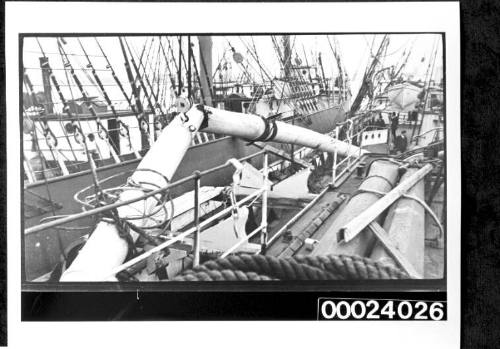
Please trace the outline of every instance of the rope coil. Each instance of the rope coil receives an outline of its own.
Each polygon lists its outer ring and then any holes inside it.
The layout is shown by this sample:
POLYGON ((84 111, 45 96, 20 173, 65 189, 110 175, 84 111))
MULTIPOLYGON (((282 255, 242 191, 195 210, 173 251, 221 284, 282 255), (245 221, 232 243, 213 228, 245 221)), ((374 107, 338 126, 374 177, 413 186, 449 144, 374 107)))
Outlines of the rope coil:
POLYGON ((289 258, 278 258, 270 256, 242 254, 208 261, 198 267, 185 271, 172 281, 230 281, 253 280, 343 280, 386 279, 406 279, 410 276, 402 270, 363 257, 342 255, 313 256, 297 256, 289 258))

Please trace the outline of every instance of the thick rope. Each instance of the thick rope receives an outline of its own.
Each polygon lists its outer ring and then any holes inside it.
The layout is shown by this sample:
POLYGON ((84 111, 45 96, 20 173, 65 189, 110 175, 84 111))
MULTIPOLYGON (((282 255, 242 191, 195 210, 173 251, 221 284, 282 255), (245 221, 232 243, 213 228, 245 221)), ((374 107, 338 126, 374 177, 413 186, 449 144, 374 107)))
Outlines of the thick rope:
POLYGON ((273 280, 269 277, 264 275, 260 275, 254 272, 245 272, 238 270, 202 270, 195 273, 189 273, 181 275, 175 278, 174 281, 264 281, 273 280))
POLYGON ((410 277, 404 272, 391 266, 385 265, 379 262, 374 261, 370 259, 357 256, 339 255, 313 256, 296 256, 295 259, 302 263, 324 269, 335 275, 340 275, 345 279, 402 279, 410 277))
POLYGON ((327 280, 331 278, 328 272, 320 269, 316 267, 298 263, 292 259, 283 259, 259 255, 253 255, 244 254, 240 255, 235 255, 224 258, 220 258, 216 260, 209 261, 194 269, 185 273, 196 273, 200 271, 219 270, 237 270, 245 272, 254 272, 262 275, 266 275, 272 278, 288 280, 327 280))
POLYGON ((308 256, 297 256, 290 258, 278 258, 269 256, 242 254, 209 261, 193 269, 184 272, 173 281, 223 281, 246 280, 269 280, 273 279, 284 280, 326 280, 361 279, 399 279, 410 278, 407 274, 396 268, 373 261, 369 259, 355 256, 338 255, 318 256, 314 257, 308 256))

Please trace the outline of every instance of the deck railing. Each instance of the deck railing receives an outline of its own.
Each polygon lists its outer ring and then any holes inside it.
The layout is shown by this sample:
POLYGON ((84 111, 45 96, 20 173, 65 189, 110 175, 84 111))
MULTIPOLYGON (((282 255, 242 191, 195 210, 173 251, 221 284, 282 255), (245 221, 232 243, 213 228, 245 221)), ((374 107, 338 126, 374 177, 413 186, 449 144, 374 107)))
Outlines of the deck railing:
POLYGON ((359 130, 358 132, 354 133, 355 123, 352 119, 348 119, 345 123, 337 125, 335 129, 331 135, 336 139, 339 140, 341 126, 342 128, 346 123, 348 126, 345 139, 342 140, 348 143, 348 147, 347 156, 342 159, 343 160, 338 161, 338 152, 336 149, 333 155, 332 172, 332 184, 335 184, 339 178, 343 176, 350 168, 352 163, 354 163, 361 157, 362 153, 361 141, 363 132, 366 130, 366 127, 359 130), (356 140, 357 147, 359 148, 359 152, 351 153, 351 147, 353 144, 353 140, 356 140), (340 166, 344 166, 344 168, 338 173, 340 166))
POLYGON ((420 134, 421 135, 414 136, 413 139, 414 140, 416 145, 427 145, 430 143, 436 142, 444 139, 444 128, 442 127, 436 127, 420 134), (426 144, 418 144, 422 141, 426 142, 424 141, 429 140, 426 144))
POLYGON ((223 257, 233 253, 236 249, 256 235, 260 232, 260 238, 261 252, 265 251, 268 241, 267 223, 268 196, 269 186, 268 182, 269 168, 269 154, 266 149, 239 159, 231 159, 224 164, 202 172, 196 171, 190 176, 177 181, 133 199, 117 202, 101 207, 90 209, 86 211, 50 221, 42 224, 25 229, 25 235, 38 233, 42 231, 57 227, 81 219, 102 214, 108 211, 140 201, 156 195, 160 195, 175 187, 193 180, 194 188, 194 202, 193 206, 194 214, 194 226, 115 268, 110 274, 110 277, 124 270, 149 257, 154 253, 162 250, 170 246, 175 243, 191 236, 193 237, 193 244, 194 266, 198 265, 200 260, 200 233, 212 223, 221 219, 243 206, 260 198, 262 205, 262 218, 259 226, 244 237, 240 237, 239 241, 225 251, 221 252, 223 257), (261 172, 263 176, 263 185, 250 194, 238 201, 234 200, 231 206, 224 209, 211 216, 202 222, 200 222, 200 205, 199 196, 201 180, 203 176, 216 172, 231 166, 236 166, 235 176, 240 174, 242 168, 241 163, 260 156, 263 156, 263 166, 261 172))

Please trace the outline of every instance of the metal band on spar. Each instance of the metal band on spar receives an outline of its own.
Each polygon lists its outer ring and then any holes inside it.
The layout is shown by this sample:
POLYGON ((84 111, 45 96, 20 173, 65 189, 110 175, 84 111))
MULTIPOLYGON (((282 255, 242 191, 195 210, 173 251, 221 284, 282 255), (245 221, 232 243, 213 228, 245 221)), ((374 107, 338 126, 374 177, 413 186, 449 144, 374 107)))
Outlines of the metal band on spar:
POLYGON ((287 143, 304 146, 326 152, 333 153, 337 150, 338 154, 343 156, 368 153, 358 147, 335 139, 329 136, 301 127, 278 121, 269 121, 256 115, 237 113, 200 105, 191 109, 189 113, 205 113, 205 118, 200 128, 201 131, 213 133, 230 135, 252 141, 271 141, 281 143, 287 143))

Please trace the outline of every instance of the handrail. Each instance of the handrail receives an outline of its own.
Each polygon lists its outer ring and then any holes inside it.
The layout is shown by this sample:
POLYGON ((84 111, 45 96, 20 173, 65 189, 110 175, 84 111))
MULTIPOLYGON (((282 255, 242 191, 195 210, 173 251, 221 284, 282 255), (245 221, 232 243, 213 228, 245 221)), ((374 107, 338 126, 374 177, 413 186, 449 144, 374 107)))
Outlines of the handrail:
POLYGON ((444 128, 442 127, 435 127, 437 128, 433 128, 422 133, 413 137, 413 139, 419 138, 422 137, 431 132, 436 132, 444 130, 444 128))
MULTIPOLYGON (((113 269, 109 274, 106 279, 115 275, 120 272, 136 264, 150 256, 155 253, 160 251, 178 241, 180 241, 197 231, 197 229, 201 228, 206 226, 230 212, 234 207, 228 207, 211 217, 204 221, 199 224, 199 227, 193 227, 169 240, 162 243, 156 246, 149 250, 144 252, 140 255, 128 261, 113 269)), ((254 198, 258 197, 267 189, 263 188, 256 191, 245 198, 236 203, 236 206, 240 207, 240 206, 254 198)))
MULTIPOLYGON (((162 194, 166 191, 174 187, 178 186, 196 178, 199 174, 193 174, 191 175, 160 188, 144 194, 135 198, 130 199, 100 207, 95 208, 87 211, 75 214, 56 220, 31 227, 25 230, 25 235, 35 233, 50 228, 84 218, 111 210, 122 206, 129 205, 135 202, 146 199, 155 195, 162 194)), ((210 169, 200 172, 199 176, 207 175, 225 168, 231 166, 228 162, 210 169)), ((267 153, 263 150, 239 159, 237 161, 245 161, 267 153)))
POLYGON ((161 193, 171 188, 184 183, 190 180, 194 180, 195 185, 194 192, 194 209, 195 225, 184 232, 162 243, 150 250, 144 252, 138 256, 112 269, 105 279, 106 280, 122 271, 177 242, 182 240, 190 235, 194 234, 193 245, 194 261, 193 262, 195 266, 199 264, 200 258, 200 233, 202 229, 208 226, 213 222, 220 219, 245 204, 261 197, 262 201, 262 221, 258 228, 238 241, 225 252, 225 255, 232 253, 242 244, 261 231, 261 247, 263 252, 267 244, 267 193, 269 189, 269 185, 266 180, 268 176, 269 170, 268 161, 269 151, 263 150, 244 157, 239 160, 232 159, 224 164, 202 172, 196 171, 192 175, 136 198, 115 203, 45 223, 25 230, 25 234, 30 234, 78 219, 103 212, 111 209, 130 204, 161 193), (202 222, 199 221, 200 213, 199 193, 201 177, 232 165, 236 167, 236 173, 242 169, 240 161, 245 161, 261 155, 264 155, 263 164, 263 186, 239 201, 235 201, 232 205, 213 215, 202 222))
MULTIPOLYGON (((350 154, 350 151, 348 151, 348 155, 343 159, 339 162, 337 162, 338 157, 337 150, 334 153, 332 168, 332 179, 331 183, 332 185, 336 182, 338 178, 342 176, 351 164, 351 161, 354 157, 354 161, 356 161, 362 156, 362 152, 361 141, 360 141, 358 146, 360 151, 356 154, 350 154), (337 168, 346 162, 347 162, 347 167, 339 173, 337 173, 337 168)), ((352 140, 356 138, 360 139, 363 137, 357 137, 363 134, 367 127, 362 128, 360 131, 355 134, 353 134, 354 125, 353 121, 349 119, 349 128, 347 132, 347 141, 350 147, 352 144, 352 140)), ((339 130, 341 126, 339 124, 333 133, 335 134, 335 138, 338 139, 339 135, 339 130)))

